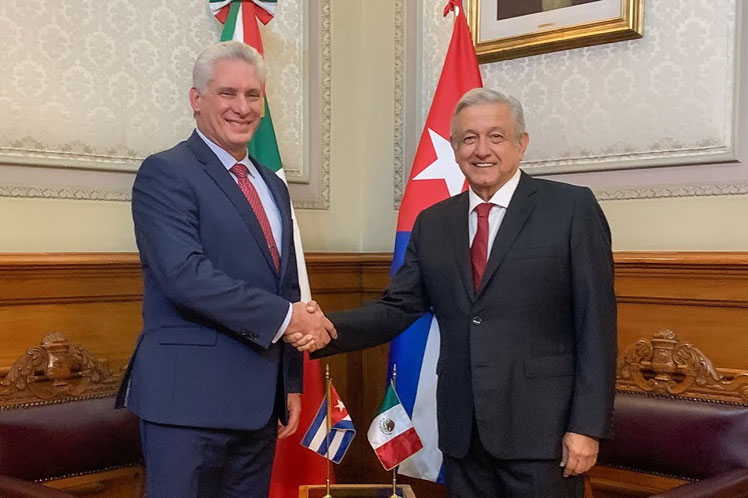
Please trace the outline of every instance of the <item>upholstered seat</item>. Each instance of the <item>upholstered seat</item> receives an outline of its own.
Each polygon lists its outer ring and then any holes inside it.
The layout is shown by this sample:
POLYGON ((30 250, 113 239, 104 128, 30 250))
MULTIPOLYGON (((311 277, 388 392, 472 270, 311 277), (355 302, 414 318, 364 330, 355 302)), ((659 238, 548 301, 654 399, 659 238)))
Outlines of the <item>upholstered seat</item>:
POLYGON ((72 495, 35 483, 0 475, 0 495, 4 498, 72 498, 72 495))
POLYGON ((0 382, 0 476, 5 478, 0 483, 0 496, 42 496, 52 488, 75 494, 99 498, 142 496, 142 462, 137 418, 126 410, 114 410, 114 395, 120 385, 124 364, 111 369, 109 361, 93 355, 82 345, 69 341, 63 333, 53 332, 43 337, 39 345, 32 346, 16 359, 0 382))
POLYGON ((748 494, 748 407, 734 404, 632 393, 619 392, 616 396, 615 417, 616 434, 614 439, 601 442, 599 464, 645 473, 668 476, 696 482, 679 487, 655 496, 671 498, 719 497, 740 498, 748 494))
POLYGON ((35 407, 0 411, 0 474, 31 481, 45 480, 89 473, 137 464, 141 460, 140 453, 137 418, 125 410, 115 410, 113 396, 99 399, 82 400, 35 407))
POLYGON ((661 330, 651 337, 640 339, 623 350, 619 356, 614 420, 615 438, 601 442, 598 463, 589 473, 591 485, 587 494, 596 498, 642 497, 681 498, 748 498, 748 371, 718 368, 695 344, 683 341, 671 330, 661 330))

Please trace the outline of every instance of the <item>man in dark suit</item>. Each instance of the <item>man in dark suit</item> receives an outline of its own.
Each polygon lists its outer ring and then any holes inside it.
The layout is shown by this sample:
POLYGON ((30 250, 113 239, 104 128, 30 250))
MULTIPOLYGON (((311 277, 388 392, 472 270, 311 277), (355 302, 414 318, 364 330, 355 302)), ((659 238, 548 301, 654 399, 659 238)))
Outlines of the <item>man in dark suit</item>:
MULTIPOLYGON (((340 336, 314 356, 369 347, 392 339, 426 311, 434 311, 441 331, 440 356, 438 362, 437 411, 440 447, 445 456, 446 481, 451 497, 537 497, 550 498, 581 497, 584 491, 580 475, 595 463, 599 439, 610 435, 616 351, 616 316, 610 234, 605 217, 589 189, 530 177, 517 169, 529 142, 521 106, 517 100, 487 89, 474 89, 462 96, 452 120, 452 143, 457 161, 471 189, 424 210, 416 220, 403 264, 382 299, 368 306, 329 315, 340 336)), ((291 343, 302 342, 300 334, 287 337, 291 343)), ((315 350, 314 340, 307 342, 301 348, 315 350)))
POLYGON ((289 196, 285 183, 247 155, 247 146, 261 118, 265 73, 262 58, 254 49, 240 42, 224 42, 208 48, 196 59, 189 99, 198 126, 191 136, 171 149, 146 158, 139 170, 133 188, 132 211, 144 276, 143 329, 121 391, 121 401, 141 418, 141 439, 145 456, 148 498, 188 498, 267 497, 276 437, 286 437, 296 430, 301 409, 302 355, 280 339, 286 334, 300 331, 324 345, 335 331, 321 313, 307 313, 299 292, 289 196))

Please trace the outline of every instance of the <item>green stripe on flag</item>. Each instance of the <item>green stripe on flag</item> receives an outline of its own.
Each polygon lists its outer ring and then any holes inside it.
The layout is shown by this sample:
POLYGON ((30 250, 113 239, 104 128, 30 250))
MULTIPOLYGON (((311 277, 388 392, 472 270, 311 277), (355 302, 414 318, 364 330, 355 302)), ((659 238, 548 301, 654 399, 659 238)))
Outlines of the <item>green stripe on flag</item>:
POLYGON ((272 120, 268 101, 265 96, 265 113, 253 137, 248 146, 249 154, 261 164, 270 170, 276 172, 282 168, 282 164, 272 120))
POLYGON ((401 403, 391 383, 390 384, 385 394, 385 396, 380 406, 379 405, 378 413, 382 413, 401 403))
POLYGON ((235 2, 230 5, 229 9, 229 13, 226 20, 224 24, 224 28, 222 32, 220 41, 229 41, 233 39, 234 34, 236 26, 237 19, 241 4, 239 2, 235 2))

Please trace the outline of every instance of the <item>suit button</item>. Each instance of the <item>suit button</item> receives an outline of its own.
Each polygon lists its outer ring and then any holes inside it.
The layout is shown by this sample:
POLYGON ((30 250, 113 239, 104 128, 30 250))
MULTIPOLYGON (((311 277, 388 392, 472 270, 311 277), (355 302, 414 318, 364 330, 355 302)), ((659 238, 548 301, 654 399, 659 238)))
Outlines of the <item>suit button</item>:
POLYGON ((475 325, 480 325, 482 322, 482 318, 479 316, 474 316, 472 319, 472 324, 475 325))

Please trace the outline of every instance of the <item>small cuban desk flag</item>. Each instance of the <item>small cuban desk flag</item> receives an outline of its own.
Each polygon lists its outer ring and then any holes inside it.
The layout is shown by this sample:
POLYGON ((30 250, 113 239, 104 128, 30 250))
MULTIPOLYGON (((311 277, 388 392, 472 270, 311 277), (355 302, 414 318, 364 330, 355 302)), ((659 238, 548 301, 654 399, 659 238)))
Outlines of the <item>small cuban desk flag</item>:
POLYGON ((305 434, 300 444, 337 464, 341 462, 355 435, 356 431, 346 407, 340 399, 337 392, 331 383, 329 390, 330 406, 330 424, 328 429, 327 419, 328 409, 328 398, 324 398, 311 424, 305 434))
POLYGON ((378 414, 372 422, 367 433, 368 439, 378 458, 385 469, 389 471, 423 448, 422 443, 395 390, 394 385, 390 383, 385 394, 384 399, 378 409, 378 414))

